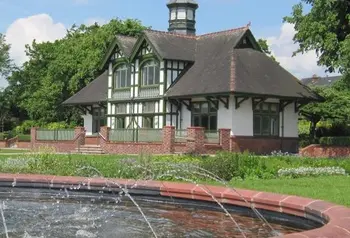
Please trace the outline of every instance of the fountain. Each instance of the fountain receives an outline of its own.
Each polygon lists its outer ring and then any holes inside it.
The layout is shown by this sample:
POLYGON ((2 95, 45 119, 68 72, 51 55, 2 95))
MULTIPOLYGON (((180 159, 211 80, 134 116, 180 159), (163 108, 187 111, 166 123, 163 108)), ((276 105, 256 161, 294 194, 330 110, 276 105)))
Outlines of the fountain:
POLYGON ((109 179, 105 178, 94 168, 85 167, 80 169, 93 171, 93 177, 66 177, 43 175, 0 174, 0 206, 1 218, 3 226, 0 230, 0 237, 138 237, 290 237, 312 237, 316 234, 326 237, 350 237, 350 209, 325 202, 306 198, 230 188, 224 181, 209 172, 197 167, 184 167, 180 165, 167 163, 166 173, 158 174, 140 165, 135 166, 144 170, 143 180, 109 179), (221 183, 223 186, 213 186, 203 185, 183 175, 190 172, 221 183), (170 176, 186 182, 161 182, 153 179, 161 179, 170 176))

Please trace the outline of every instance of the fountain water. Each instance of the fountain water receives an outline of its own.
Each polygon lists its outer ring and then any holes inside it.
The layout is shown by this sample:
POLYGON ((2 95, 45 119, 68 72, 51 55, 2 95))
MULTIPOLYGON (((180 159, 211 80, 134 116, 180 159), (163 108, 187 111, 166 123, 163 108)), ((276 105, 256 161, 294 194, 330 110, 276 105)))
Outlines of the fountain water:
MULTIPOLYGON (((139 171, 139 180, 114 180, 106 178, 94 167, 84 167, 78 170, 77 174, 83 171, 90 171, 91 178, 68 178, 51 176, 50 180, 39 179, 23 182, 24 178, 14 177, 12 181, 7 183, 0 182, 0 198, 8 200, 0 206, 4 230, 3 234, 7 237, 21 237, 31 235, 41 237, 123 237, 127 236, 142 237, 148 236, 161 237, 210 237, 214 235, 218 237, 238 237, 275 236, 300 231, 300 227, 295 228, 269 222, 263 214, 237 190, 228 186, 226 182, 208 171, 196 166, 182 165, 170 163, 152 163, 152 169, 139 164, 133 164, 129 167, 139 171), (169 191, 166 183, 153 181, 170 177, 179 180, 193 183, 193 188, 189 191, 202 191, 206 201, 192 200, 198 195, 192 194, 192 199, 179 198, 171 187, 169 191), (193 174, 219 183, 225 186, 227 192, 233 192, 245 203, 247 208, 227 204, 227 199, 217 195, 217 193, 207 186, 202 185, 193 179, 193 174), (170 195, 164 197, 159 190, 159 186, 170 195), (147 226, 150 233, 144 230, 147 226), (257 218, 251 218, 246 215, 254 216, 257 218), (170 194, 175 194, 175 198, 170 194)), ((307 222, 301 220, 303 224, 302 228, 311 228, 321 226, 316 222, 307 222)), ((279 221, 284 223, 293 217, 279 216, 279 221)), ((265 211, 265 215, 270 219, 273 215, 265 211)))

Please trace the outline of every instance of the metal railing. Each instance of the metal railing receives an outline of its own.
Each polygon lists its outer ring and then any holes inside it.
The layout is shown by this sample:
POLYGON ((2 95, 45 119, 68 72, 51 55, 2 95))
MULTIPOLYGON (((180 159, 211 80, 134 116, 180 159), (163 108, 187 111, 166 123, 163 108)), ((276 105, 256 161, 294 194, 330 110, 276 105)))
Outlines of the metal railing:
POLYGON ((109 131, 109 140, 113 142, 162 142, 162 129, 114 129, 109 131))
POLYGON ((220 135, 219 131, 205 131, 205 137, 206 143, 216 144, 220 144, 220 135))
POLYGON ((75 130, 73 129, 51 129, 39 128, 37 131, 36 139, 38 140, 53 141, 58 141, 73 140, 75 136, 75 130))

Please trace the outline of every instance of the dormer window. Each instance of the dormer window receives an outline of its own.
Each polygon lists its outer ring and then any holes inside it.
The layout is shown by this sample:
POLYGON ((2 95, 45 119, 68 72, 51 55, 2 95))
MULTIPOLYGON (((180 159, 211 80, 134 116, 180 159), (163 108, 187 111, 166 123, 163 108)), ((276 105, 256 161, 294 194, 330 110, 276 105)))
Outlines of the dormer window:
POLYGON ((142 72, 142 76, 141 81, 143 86, 160 84, 159 83, 159 68, 158 64, 154 61, 148 61, 143 65, 141 70, 142 72))
POLYGON ((114 85, 115 88, 123 88, 130 87, 131 85, 131 77, 130 72, 126 64, 124 64, 120 66, 115 70, 114 76, 115 80, 114 85))

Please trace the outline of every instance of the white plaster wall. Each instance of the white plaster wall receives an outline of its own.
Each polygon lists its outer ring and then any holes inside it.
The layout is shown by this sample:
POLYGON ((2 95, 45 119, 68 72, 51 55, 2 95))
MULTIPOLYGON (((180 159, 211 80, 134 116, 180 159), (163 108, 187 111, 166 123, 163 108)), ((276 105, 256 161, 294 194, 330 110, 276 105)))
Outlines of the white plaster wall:
MULTIPOLYGON (((295 113, 294 104, 295 103, 293 103, 286 106, 284 112, 284 133, 283 137, 294 137, 294 138, 298 137, 298 113, 295 113)), ((280 117, 280 122, 281 128, 282 126, 282 114, 280 117)), ((282 136, 282 128, 280 130, 280 136, 282 136)))
POLYGON ((218 119, 218 124, 217 128, 220 129, 231 129, 232 127, 232 107, 233 109, 232 105, 233 97, 230 97, 229 100, 229 107, 227 110, 225 106, 222 102, 219 102, 218 119))
POLYGON ((191 126, 191 113, 187 108, 186 106, 182 106, 181 108, 180 117, 180 124, 181 128, 179 129, 186 129, 191 126))
POLYGON ((235 101, 233 96, 230 100, 230 109, 232 113, 232 135, 239 136, 253 136, 253 118, 252 101, 253 100, 249 99, 240 104, 240 107, 237 109, 235 109, 235 101))
POLYGON ((84 127, 86 131, 86 135, 92 135, 92 115, 87 113, 88 114, 82 115, 82 117, 84 121, 84 127))

